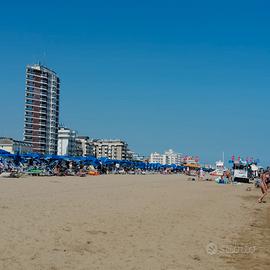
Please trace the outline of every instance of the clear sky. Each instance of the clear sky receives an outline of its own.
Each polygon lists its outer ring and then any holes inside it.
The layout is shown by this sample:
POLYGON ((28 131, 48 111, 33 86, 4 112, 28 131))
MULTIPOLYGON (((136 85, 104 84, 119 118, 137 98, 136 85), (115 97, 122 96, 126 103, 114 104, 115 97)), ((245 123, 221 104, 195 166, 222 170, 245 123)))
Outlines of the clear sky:
POLYGON ((153 151, 163 151, 170 148, 183 153, 198 154, 202 160, 212 162, 222 157, 222 150, 228 160, 232 154, 236 155, 259 157, 264 164, 270 164, 269 115, 270 91, 270 1, 227 0, 223 1, 158 1, 54 1, 4 1, 0 8, 0 111, 1 115, 0 136, 8 136, 22 139, 25 78, 25 66, 40 61, 57 72, 61 79, 61 122, 80 133, 95 138, 121 138, 127 140, 131 149, 143 154, 147 154, 153 151))

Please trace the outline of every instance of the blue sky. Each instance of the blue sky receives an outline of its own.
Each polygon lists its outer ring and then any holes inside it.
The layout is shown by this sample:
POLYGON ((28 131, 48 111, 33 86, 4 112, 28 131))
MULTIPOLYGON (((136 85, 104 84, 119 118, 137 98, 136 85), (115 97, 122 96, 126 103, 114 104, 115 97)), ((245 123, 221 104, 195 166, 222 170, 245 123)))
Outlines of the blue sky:
POLYGON ((0 135, 22 139, 25 74, 25 66, 40 61, 57 72, 61 79, 61 122, 85 135, 97 138, 122 138, 128 141, 131 148, 140 153, 147 154, 153 151, 163 151, 169 148, 185 153, 198 154, 204 162, 212 162, 221 157, 224 150, 227 159, 233 154, 237 155, 259 157, 264 164, 270 164, 269 119, 270 77, 270 4, 266 1, 89 1, 11 1, 0 5, 0 66, 1 120, 0 135))

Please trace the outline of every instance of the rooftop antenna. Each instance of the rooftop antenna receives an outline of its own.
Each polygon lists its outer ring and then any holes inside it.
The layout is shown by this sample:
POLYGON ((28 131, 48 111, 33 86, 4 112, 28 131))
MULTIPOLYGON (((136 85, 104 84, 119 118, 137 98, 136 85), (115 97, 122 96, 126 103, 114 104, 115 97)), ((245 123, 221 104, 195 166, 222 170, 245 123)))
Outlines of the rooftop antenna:
POLYGON ((42 63, 41 62, 39 59, 39 62, 38 62, 41 67, 42 64, 43 63, 44 66, 46 66, 46 51, 43 51, 42 58, 42 63))

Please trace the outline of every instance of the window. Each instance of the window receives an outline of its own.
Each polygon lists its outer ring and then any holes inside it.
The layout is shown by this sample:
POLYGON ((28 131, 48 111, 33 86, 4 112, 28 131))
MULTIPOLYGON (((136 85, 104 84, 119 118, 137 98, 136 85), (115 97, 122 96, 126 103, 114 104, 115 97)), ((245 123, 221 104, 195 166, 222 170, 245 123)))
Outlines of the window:
POLYGON ((34 92, 34 88, 33 87, 29 87, 28 85, 27 90, 27 91, 32 92, 34 92))
POLYGON ((30 98, 33 98, 34 96, 34 94, 28 93, 25 95, 30 98))
POLYGON ((34 122, 33 121, 33 119, 31 118, 27 118, 26 117, 25 122, 30 123, 34 122))
POLYGON ((34 83, 32 81, 28 81, 27 79, 27 83, 26 81, 27 85, 32 86, 34 86, 34 83))
POLYGON ((26 100, 26 104, 33 104, 33 101, 28 99, 26 100))

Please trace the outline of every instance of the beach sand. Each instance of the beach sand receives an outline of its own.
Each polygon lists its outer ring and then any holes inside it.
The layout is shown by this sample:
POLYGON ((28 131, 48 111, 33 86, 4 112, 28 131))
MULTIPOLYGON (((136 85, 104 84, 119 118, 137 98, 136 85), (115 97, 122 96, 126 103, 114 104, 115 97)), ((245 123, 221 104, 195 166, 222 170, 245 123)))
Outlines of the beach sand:
POLYGON ((270 269, 270 214, 269 210, 270 196, 265 204, 256 204, 259 190, 250 185, 219 185, 213 182, 188 181, 186 176, 172 175, 121 176, 107 175, 96 177, 30 177, 18 179, 10 179, 0 178, 0 269, 11 270, 23 269, 28 270, 46 269, 53 270, 63 269, 88 270, 103 269, 114 270, 139 270, 210 269, 270 269), (252 187, 251 191, 246 190, 248 186, 252 187))

